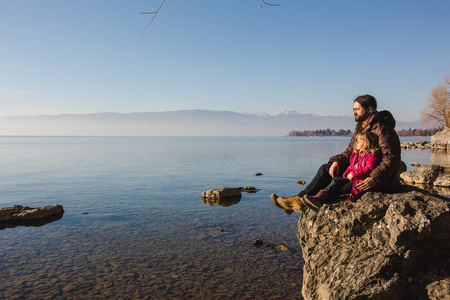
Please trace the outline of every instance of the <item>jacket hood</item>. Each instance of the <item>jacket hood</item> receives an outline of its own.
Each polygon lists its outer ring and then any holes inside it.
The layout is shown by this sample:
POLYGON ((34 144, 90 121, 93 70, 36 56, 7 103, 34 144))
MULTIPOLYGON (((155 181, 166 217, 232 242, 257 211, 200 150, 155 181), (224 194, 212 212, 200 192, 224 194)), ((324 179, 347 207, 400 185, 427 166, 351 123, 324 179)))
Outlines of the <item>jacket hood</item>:
MULTIPOLYGON (((381 125, 387 125, 393 128, 395 128, 396 122, 393 116, 389 111, 384 110, 379 112, 377 111, 372 115, 369 121, 367 126, 365 128, 367 130, 371 128, 375 128, 381 125)), ((356 133, 360 132, 365 129, 362 127, 362 122, 358 122, 356 126, 355 131, 356 133)))
POLYGON ((393 128, 395 128, 396 122, 393 116, 389 111, 385 110, 379 112, 375 112, 369 122, 372 126, 378 123, 381 124, 385 124, 390 126, 393 128))

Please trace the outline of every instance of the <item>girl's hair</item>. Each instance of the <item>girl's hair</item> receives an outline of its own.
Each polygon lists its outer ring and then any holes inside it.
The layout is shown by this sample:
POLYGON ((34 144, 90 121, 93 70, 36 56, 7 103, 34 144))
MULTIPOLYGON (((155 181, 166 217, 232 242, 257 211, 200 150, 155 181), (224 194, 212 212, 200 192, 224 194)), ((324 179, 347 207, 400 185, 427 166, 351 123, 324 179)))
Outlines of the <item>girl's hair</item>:
MULTIPOLYGON (((357 134, 355 143, 357 142, 356 141, 360 139, 364 141, 366 146, 365 149, 361 149, 360 151, 364 154, 366 154, 370 152, 372 153, 378 150, 379 150, 378 136, 375 134, 369 131, 364 131, 357 134)), ((356 147, 354 147, 355 151, 356 153, 356 147)))

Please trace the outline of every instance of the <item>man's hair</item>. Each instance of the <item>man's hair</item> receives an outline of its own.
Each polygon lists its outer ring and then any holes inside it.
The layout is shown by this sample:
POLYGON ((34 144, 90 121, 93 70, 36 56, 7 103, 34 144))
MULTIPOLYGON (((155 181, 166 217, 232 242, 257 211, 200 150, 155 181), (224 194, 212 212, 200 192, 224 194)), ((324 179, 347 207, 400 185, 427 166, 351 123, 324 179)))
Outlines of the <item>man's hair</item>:
POLYGON ((368 109, 366 108, 371 107, 375 110, 377 109, 377 102, 375 98, 375 97, 372 96, 367 94, 365 95, 361 95, 357 97, 354 101, 354 102, 358 102, 364 109, 368 109))

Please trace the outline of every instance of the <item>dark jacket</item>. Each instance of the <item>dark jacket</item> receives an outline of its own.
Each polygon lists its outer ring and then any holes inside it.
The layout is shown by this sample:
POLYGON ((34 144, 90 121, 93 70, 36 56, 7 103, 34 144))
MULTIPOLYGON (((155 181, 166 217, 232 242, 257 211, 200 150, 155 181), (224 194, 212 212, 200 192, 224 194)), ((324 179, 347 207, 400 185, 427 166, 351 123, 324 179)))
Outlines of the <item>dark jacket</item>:
POLYGON ((366 127, 362 129, 362 122, 357 123, 355 131, 347 148, 343 153, 333 156, 329 160, 330 163, 335 162, 339 163, 340 170, 345 169, 350 165, 350 157, 353 152, 357 133, 364 131, 370 131, 378 136, 379 140, 379 144, 382 154, 382 159, 380 164, 370 173, 370 177, 377 183, 379 187, 386 187, 390 190, 395 190, 399 188, 400 184, 397 174, 401 160, 401 150, 399 138, 395 130, 395 120, 389 111, 376 111, 370 118, 366 127))

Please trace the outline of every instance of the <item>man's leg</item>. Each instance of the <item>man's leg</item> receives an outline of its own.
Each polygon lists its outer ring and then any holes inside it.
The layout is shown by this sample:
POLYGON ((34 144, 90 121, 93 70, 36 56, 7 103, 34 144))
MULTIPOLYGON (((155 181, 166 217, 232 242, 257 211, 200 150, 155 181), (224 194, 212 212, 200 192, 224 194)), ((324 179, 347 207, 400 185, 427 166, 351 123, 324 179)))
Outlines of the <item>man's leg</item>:
POLYGON ((322 189, 323 189, 331 183, 332 178, 329 173, 329 170, 332 164, 331 163, 327 163, 322 165, 317 172, 315 176, 312 180, 306 187, 305 189, 298 194, 298 196, 302 197, 305 195, 315 195, 322 189))

